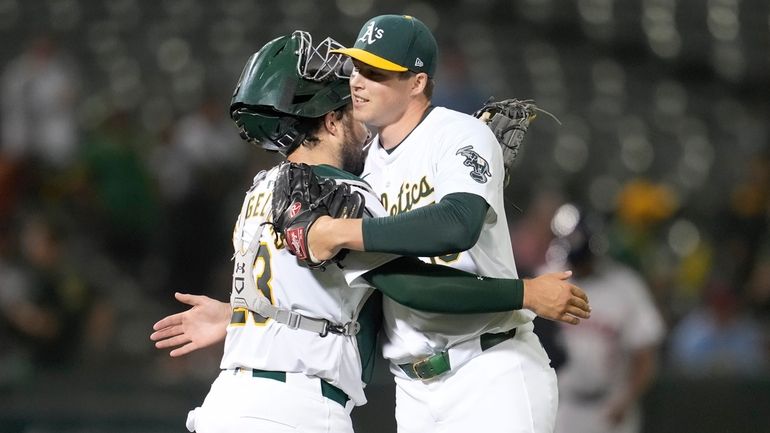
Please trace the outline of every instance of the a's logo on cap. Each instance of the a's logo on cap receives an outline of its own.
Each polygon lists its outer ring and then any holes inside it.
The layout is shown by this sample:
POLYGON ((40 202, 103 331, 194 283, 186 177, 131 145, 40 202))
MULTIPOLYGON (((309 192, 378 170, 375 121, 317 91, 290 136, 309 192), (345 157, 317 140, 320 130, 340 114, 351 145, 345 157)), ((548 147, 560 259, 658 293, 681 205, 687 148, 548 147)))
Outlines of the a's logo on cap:
POLYGON ((418 57, 415 61, 415 67, 420 67, 424 66, 424 64, 422 60, 418 57))
POLYGON ((358 40, 358 41, 366 43, 371 44, 378 40, 382 38, 384 33, 384 30, 375 26, 375 22, 373 21, 368 24, 366 31, 358 40))

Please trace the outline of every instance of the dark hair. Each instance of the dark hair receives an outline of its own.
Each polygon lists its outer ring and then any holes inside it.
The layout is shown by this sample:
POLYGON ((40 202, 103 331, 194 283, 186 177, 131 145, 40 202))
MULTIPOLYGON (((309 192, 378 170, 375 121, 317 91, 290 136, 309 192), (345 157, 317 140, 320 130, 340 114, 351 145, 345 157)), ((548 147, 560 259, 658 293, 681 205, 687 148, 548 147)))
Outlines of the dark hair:
POLYGON ((433 91, 434 91, 435 83, 434 79, 430 77, 428 77, 425 88, 424 87, 423 94, 427 97, 428 101, 432 99, 433 91))
MULTIPOLYGON (((317 145, 320 140, 317 136, 318 132, 324 127, 324 121, 325 115, 315 118, 300 118, 297 126, 297 130, 305 133, 306 135, 301 145, 307 148, 311 149, 317 145)), ((332 110, 337 120, 341 119, 346 111, 350 111, 352 109, 352 105, 348 103, 336 109, 332 110)), ((289 154, 292 154, 295 147, 289 154)))

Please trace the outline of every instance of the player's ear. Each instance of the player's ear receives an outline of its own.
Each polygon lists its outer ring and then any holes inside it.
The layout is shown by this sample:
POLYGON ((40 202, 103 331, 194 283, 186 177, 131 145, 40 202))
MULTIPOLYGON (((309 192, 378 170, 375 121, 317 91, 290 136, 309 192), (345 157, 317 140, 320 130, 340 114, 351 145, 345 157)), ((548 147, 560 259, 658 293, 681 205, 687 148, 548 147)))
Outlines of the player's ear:
POLYGON ((412 81, 411 96, 415 96, 423 93, 424 90, 427 85, 429 78, 426 73, 416 73, 412 81))
POLYGON ((340 132, 341 124, 341 119, 338 112, 334 110, 324 115, 324 126, 327 132, 331 135, 336 135, 340 132))

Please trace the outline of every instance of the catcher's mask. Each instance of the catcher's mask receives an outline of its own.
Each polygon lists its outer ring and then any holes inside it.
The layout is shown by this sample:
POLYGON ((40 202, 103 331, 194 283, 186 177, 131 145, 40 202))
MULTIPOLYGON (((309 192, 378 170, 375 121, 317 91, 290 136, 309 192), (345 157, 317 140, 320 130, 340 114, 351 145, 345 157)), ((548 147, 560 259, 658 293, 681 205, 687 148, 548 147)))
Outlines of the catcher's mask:
POLYGON ((347 104, 350 100, 348 63, 343 55, 329 52, 342 46, 329 37, 314 46, 311 35, 303 31, 294 31, 292 35, 275 38, 250 57, 242 73, 231 100, 230 113, 244 139, 271 151, 279 151, 286 156, 304 141, 311 123, 306 120, 320 117, 347 104))

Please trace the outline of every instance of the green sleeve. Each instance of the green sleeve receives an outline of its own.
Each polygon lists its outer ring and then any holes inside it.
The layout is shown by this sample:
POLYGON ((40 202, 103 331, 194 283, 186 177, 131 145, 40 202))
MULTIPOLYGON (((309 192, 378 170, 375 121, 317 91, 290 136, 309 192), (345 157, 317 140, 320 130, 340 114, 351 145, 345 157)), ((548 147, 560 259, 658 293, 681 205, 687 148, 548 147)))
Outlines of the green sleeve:
POLYGON ((436 256, 464 251, 472 247, 477 241, 483 227, 488 207, 486 200, 479 195, 468 193, 453 193, 445 196, 437 203, 393 216, 363 219, 363 234, 364 250, 410 256, 425 257, 436 256))
POLYGON ((448 313, 477 313, 511 311, 521 309, 523 304, 524 283, 519 279, 502 279, 482 277, 446 266, 427 264, 415 258, 401 257, 364 274, 363 278, 393 300, 408 307, 429 312, 448 313))

